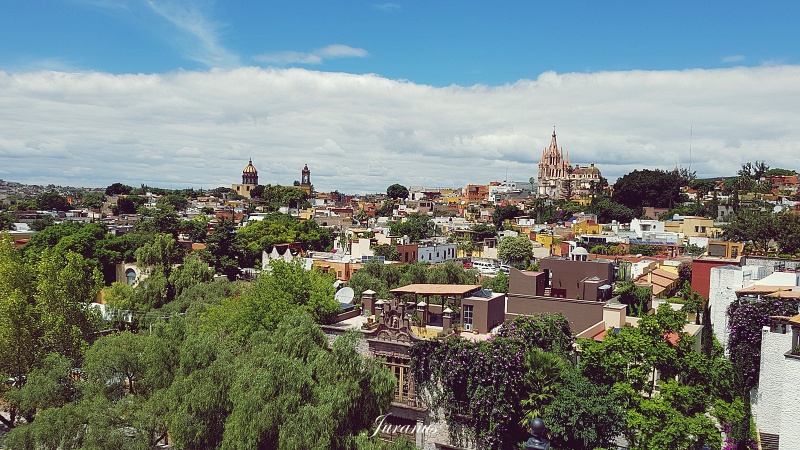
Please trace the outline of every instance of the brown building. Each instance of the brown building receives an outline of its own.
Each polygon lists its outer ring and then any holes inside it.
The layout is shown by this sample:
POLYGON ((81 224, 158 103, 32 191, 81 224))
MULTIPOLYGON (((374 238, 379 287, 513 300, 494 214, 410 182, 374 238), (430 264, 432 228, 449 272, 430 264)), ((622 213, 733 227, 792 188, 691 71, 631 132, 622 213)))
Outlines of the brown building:
POLYGON ((546 258, 540 260, 540 266, 542 271, 550 274, 550 295, 553 297, 588 300, 610 300, 611 286, 614 281, 614 267, 610 262, 597 260, 577 261, 558 258, 546 258))
POLYGON ((510 321, 520 315, 532 315, 546 313, 561 313, 569 320, 571 329, 578 333, 595 325, 603 320, 603 309, 606 301, 581 300, 568 298, 549 296, 550 288, 543 288, 547 276, 546 272, 538 272, 522 271, 512 268, 509 274, 509 291, 507 295, 505 319, 510 321))
POLYGON ((505 295, 501 293, 495 293, 484 291, 478 291, 471 296, 461 299, 461 314, 460 321, 464 331, 473 331, 482 334, 487 334, 494 328, 503 323, 505 319, 505 295))
POLYGON ((417 261, 418 249, 418 244, 405 244, 403 245, 397 245, 396 247, 401 256, 400 258, 400 262, 405 263, 412 263, 417 261))

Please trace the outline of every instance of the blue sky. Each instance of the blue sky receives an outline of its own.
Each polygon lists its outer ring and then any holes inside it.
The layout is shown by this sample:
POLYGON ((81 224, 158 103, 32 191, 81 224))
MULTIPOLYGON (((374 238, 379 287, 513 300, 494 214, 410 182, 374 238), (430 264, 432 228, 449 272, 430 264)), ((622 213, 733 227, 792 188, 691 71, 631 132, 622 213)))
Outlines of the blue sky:
POLYGON ((698 1, 530 1, 490 2, 464 1, 364 2, 348 1, 33 0, 3 4, 0 25, 0 178, 14 181, 95 186, 119 181, 171 187, 227 185, 236 182, 249 156, 261 173, 261 183, 290 184, 309 163, 317 189, 376 192, 395 182, 430 187, 453 187, 512 178, 523 181, 536 174, 535 164, 555 125, 573 163, 596 163, 611 180, 636 168, 688 166, 691 128, 692 168, 701 176, 729 176, 743 162, 764 158, 770 166, 800 169, 797 106, 800 65, 797 25, 800 1, 698 1))
POLYGON ((541 72, 582 72, 714 68, 798 62, 797 20, 800 15, 800 1, 679 1, 657 2, 627 1, 513 1, 509 2, 467 1, 362 2, 358 1, 242 1, 216 2, 120 0, 33 0, 5 3, 0 20, 0 40, 12 44, 0 46, 0 67, 8 71, 35 69, 93 70, 112 73, 154 73, 246 65, 309 68, 315 70, 363 74, 368 73, 435 86, 484 84, 500 85, 538 76, 541 72), (350 52, 297 61, 334 44, 351 48, 350 52))

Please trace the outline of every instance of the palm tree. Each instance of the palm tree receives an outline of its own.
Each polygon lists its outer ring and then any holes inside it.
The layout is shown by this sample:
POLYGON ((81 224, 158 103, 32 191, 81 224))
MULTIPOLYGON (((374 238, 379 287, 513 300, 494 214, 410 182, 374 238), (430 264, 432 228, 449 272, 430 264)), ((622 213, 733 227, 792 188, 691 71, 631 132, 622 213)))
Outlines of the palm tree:
POLYGON ((560 387, 569 367, 569 363, 562 357, 554 353, 546 352, 535 347, 527 354, 525 362, 526 372, 524 380, 524 388, 528 396, 521 401, 524 413, 520 424, 524 427, 528 425, 532 419, 542 416, 544 408, 555 398, 555 394, 560 387))

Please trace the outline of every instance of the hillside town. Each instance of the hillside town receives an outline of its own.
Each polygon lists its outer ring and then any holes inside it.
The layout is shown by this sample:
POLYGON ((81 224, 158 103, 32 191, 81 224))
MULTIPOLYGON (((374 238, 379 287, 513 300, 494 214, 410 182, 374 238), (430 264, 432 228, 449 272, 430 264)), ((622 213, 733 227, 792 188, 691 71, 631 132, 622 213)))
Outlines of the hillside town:
POLYGON ((231 448, 486 449, 527 448, 579 449, 664 449, 739 448, 784 450, 800 448, 800 400, 793 383, 800 373, 800 197, 797 171, 744 161, 739 172, 720 179, 699 179, 689 168, 637 169, 610 183, 592 161, 573 164, 554 133, 527 181, 481 181, 447 189, 387 182, 386 192, 356 195, 315 189, 312 163, 297 168, 298 180, 286 187, 258 177, 259 157, 250 159, 227 187, 176 190, 116 183, 106 187, 72 188, 0 182, 0 373, 8 380, 0 390, 0 423, 9 448, 140 448, 231 448), (328 441, 320 446, 309 445, 323 433, 328 441))

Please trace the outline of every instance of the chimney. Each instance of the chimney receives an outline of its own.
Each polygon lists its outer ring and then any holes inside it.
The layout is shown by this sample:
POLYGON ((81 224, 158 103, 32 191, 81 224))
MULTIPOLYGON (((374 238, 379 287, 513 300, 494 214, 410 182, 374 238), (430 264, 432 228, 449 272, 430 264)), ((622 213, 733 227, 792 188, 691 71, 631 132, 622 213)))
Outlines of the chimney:
POLYGON ((615 299, 613 299, 605 304, 603 308, 603 320, 607 328, 621 328, 625 325, 625 321, 627 317, 627 305, 620 303, 615 299))

